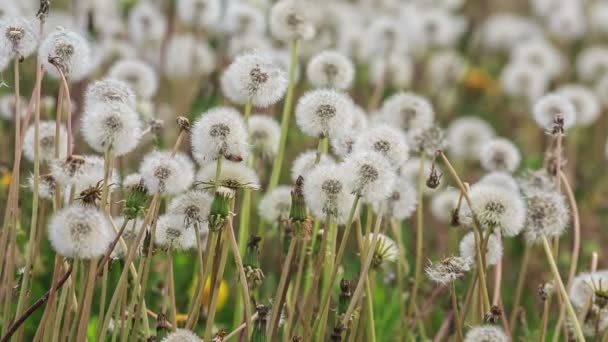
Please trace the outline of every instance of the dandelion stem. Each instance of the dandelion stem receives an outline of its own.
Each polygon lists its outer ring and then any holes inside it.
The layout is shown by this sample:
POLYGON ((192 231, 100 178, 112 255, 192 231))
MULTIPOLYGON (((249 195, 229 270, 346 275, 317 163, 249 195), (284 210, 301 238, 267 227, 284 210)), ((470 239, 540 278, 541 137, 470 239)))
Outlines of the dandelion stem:
POLYGON ((270 180, 268 187, 269 191, 273 190, 278 184, 280 177, 284 157, 288 131, 289 127, 290 117, 296 79, 295 81, 296 76, 299 39, 294 39, 291 50, 291 60, 289 70, 289 81, 286 95, 284 103, 281 124, 281 131, 278 150, 274 160, 270 180))
POLYGON ((251 303, 251 299, 249 291, 249 287, 244 269, 243 264, 238 245, 236 239, 232 222, 230 218, 229 223, 227 228, 228 232, 228 238, 230 241, 232 251, 239 274, 239 280, 241 287, 243 298, 243 303, 245 311, 245 320, 247 331, 247 337, 251 336, 252 330, 252 323, 251 319, 252 315, 251 303))
POLYGON ((218 241, 221 239, 221 244, 219 263, 216 271, 214 280, 211 285, 209 310, 208 313, 204 337, 204 340, 207 341, 211 339, 212 332, 215 316, 217 309, 217 303, 219 288, 220 284, 222 280, 226 263, 229 246, 229 242, 227 238, 221 238, 221 235, 218 235, 218 241))
POLYGON ((454 316, 454 323, 455 323, 458 336, 458 341, 463 341, 464 339, 463 333, 462 330, 462 321, 459 313, 458 306, 458 302, 456 292, 455 284, 452 280, 451 285, 451 294, 452 304, 454 316))
POLYGON ((421 279, 422 269, 423 247, 423 230, 424 208, 423 204, 424 200, 423 194, 424 188, 424 169, 425 153, 423 152, 420 157, 420 163, 418 173, 417 185, 418 197, 418 206, 416 210, 417 214, 416 235, 415 269, 415 275, 413 287, 408 310, 408 316, 414 315, 414 309, 417 304, 416 302, 421 279))
POLYGON ((289 278, 291 271, 291 266, 298 242, 298 238, 294 237, 291 240, 287 255, 283 264, 279 283, 271 311, 271 316, 269 328, 267 336, 269 337, 271 341, 274 340, 275 335, 278 328, 278 324, 283 303, 284 295, 288 286, 289 278))
POLYGON ((556 264, 547 238, 543 235, 542 240, 543 247, 552 272, 565 305, 569 315, 572 321, 573 328, 575 332, 578 341, 585 341, 576 313, 571 303, 566 289, 563 283, 556 264))
POLYGON ((527 271, 530 259, 531 253, 531 248, 526 244, 523 255, 521 265, 519 271, 516 291, 514 297, 512 312, 509 320, 511 327, 511 334, 515 333, 518 320, 517 318, 519 313, 521 300, 525 283, 527 271))
POLYGON ((97 269, 97 259, 93 259, 89 261, 89 271, 87 275, 84 290, 84 296, 83 300, 80 304, 81 310, 81 315, 79 319, 79 323, 76 338, 77 341, 82 341, 86 340, 86 336, 87 332, 91 309, 92 304, 92 300, 95 284, 97 269))

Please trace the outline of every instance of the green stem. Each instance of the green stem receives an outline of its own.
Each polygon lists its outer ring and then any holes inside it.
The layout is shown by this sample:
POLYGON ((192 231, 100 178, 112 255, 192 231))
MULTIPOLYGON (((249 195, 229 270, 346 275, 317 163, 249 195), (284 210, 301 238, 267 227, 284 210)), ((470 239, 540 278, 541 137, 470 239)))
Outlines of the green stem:
POLYGON ((569 298, 568 294, 562 280, 551 250, 551 248, 547 239, 544 235, 542 238, 543 247, 552 272, 562 297, 562 299, 570 316, 572 325, 577 339, 580 342, 586 341, 582 332, 578 318, 569 298))
POLYGON ((239 251, 239 247, 236 240, 232 223, 232 220, 229 220, 228 233, 228 237, 230 241, 230 244, 237 268, 239 275, 239 280, 241 287, 243 297, 243 301, 245 312, 245 320, 247 332, 247 336, 251 336, 252 330, 252 323, 251 319, 252 315, 251 303, 251 299, 249 291, 249 285, 247 284, 247 280, 241 256, 239 251))
POLYGON ((108 202, 109 192, 109 181, 111 177, 112 168, 113 160, 113 149, 111 145, 109 145, 104 154, 104 176, 102 188, 101 204, 101 208, 106 211, 109 215, 111 211, 111 206, 108 202))
POLYGON ((458 307, 458 303, 456 293, 455 283, 452 280, 451 285, 451 296, 454 315, 454 322, 456 326, 457 330, 458 337, 458 341, 463 341, 464 339, 462 329, 462 321, 459 312, 458 307))
POLYGON ((273 164, 270 180, 268 187, 268 191, 273 190, 278 184, 282 168, 289 126, 291 110, 293 99, 297 66, 298 47, 299 43, 298 39, 295 39, 292 44, 291 57, 291 61, 289 71, 289 81, 285 100, 283 110, 281 124, 281 131, 279 143, 279 148, 273 164))
POLYGON ((514 298, 512 310, 509 321, 511 325, 511 334, 514 335, 518 321, 517 317, 525 283, 527 271, 530 259, 531 251, 531 247, 526 244, 518 276, 517 286, 514 298))
POLYGON ((411 316, 415 314, 415 310, 417 297, 421 279, 422 271, 423 245, 423 222, 424 216, 423 207, 424 200, 423 196, 424 186, 424 167, 425 155, 423 152, 420 157, 420 163, 419 168, 417 189, 418 193, 418 207, 416 210, 417 214, 416 235, 415 269, 415 275, 411 299, 410 300, 408 311, 408 316, 411 316))

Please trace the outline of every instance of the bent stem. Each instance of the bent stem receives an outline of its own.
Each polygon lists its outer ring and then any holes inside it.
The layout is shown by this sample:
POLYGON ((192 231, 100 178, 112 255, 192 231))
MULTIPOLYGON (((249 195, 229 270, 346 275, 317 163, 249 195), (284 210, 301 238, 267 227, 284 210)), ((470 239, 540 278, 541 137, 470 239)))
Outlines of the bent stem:
POLYGON ((289 71, 289 81, 286 95, 284 103, 281 124, 281 131, 278 150, 274 161, 269 184, 268 187, 268 191, 273 190, 278 184, 282 168, 286 145, 287 135, 289 127, 290 117, 294 91, 297 66, 298 60, 297 61, 299 40, 294 38, 291 51, 291 59, 289 71))
POLYGON ((565 306, 572 321, 572 325, 578 341, 585 341, 578 318, 569 298, 567 291, 564 285, 552 253, 552 251, 547 238, 543 235, 542 240, 543 247, 552 272, 563 300, 565 306))

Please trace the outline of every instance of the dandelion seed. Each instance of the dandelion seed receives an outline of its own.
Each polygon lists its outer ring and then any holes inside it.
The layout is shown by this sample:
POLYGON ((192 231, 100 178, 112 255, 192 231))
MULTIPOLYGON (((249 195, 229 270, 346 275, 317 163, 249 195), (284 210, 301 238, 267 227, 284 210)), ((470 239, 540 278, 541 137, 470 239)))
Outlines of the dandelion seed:
POLYGON ((327 164, 323 164, 318 166, 310 172, 304 183, 304 193, 307 206, 316 217, 322 220, 329 217, 339 224, 345 224, 347 220, 354 198, 348 189, 347 184, 347 172, 346 167, 327 164))
POLYGON ((434 112, 431 103, 425 98, 417 94, 406 92, 401 92, 387 98, 384 102, 381 109, 382 117, 385 122, 408 131, 412 129, 425 129, 432 126, 434 118, 434 112))
POLYGON ((524 232, 526 239, 528 243, 536 243, 542 240, 543 237, 549 238, 558 237, 564 232, 570 220, 570 212, 563 195, 556 191, 537 191, 526 193, 527 209, 526 225, 524 232))
POLYGON ((112 147, 114 156, 120 156, 129 153, 138 145, 141 135, 141 123, 136 112, 130 106, 119 103, 106 103, 100 102, 92 106, 88 106, 85 112, 82 116, 81 127, 83 136, 88 145, 94 150, 98 152, 103 152, 112 147))
POLYGON ((22 59, 27 57, 33 53, 37 46, 39 37, 32 21, 28 19, 20 17, 12 17, 3 17, 0 23, 0 55, 7 57, 6 64, 12 58, 22 59))
POLYGON ((468 331, 464 339, 464 342, 510 342, 509 337, 503 332, 501 328, 491 325, 483 325, 472 328, 468 331))
MULTIPOLYGON (((49 162, 55 158, 54 154, 56 141, 55 137, 56 129, 56 123, 53 121, 41 121, 39 124, 39 160, 42 162, 49 162)), ((23 143, 23 148, 24 156, 29 160, 33 162, 35 158, 35 128, 32 124, 26 131, 23 143)), ((59 129, 59 140, 61 143, 59 146, 59 158, 65 158, 66 152, 65 146, 67 143, 67 132, 64 126, 62 124, 59 129)))
POLYGON ((165 193, 174 195, 184 191, 192 184, 194 176, 194 167, 192 162, 186 155, 179 153, 172 157, 170 152, 153 151, 145 156, 140 166, 139 172, 148 191, 152 194, 161 193, 165 193))
POLYGON ((401 131, 386 124, 377 124, 362 132, 356 141, 353 147, 353 150, 360 151, 373 151, 381 154, 390 161, 394 168, 397 168, 401 166, 408 160, 409 154, 409 147, 406 141, 405 135, 401 131))
POLYGON ((576 120, 576 112, 575 108, 570 100, 564 96, 553 94, 547 94, 534 103, 533 114, 534 119, 539 126, 549 132, 551 132, 558 121, 559 121, 562 129, 567 129, 573 126, 576 120))
POLYGON ((74 204, 57 212, 51 219, 48 226, 48 237, 51 244, 56 252, 64 257, 84 259, 90 259, 100 257, 106 252, 107 248, 113 240, 115 234, 109 222, 105 216, 98 208, 74 204))
POLYGON ((329 164, 333 165, 335 162, 332 157, 326 154, 322 154, 318 164, 316 163, 317 151, 313 150, 310 150, 303 152, 294 160, 291 171, 291 177, 294 183, 301 176, 305 179, 307 179, 309 173, 313 170, 320 165, 329 164))
POLYGON ((349 178, 347 184, 348 189, 354 194, 361 196, 364 202, 373 203, 379 202, 385 200, 392 194, 395 182, 396 174, 394 168, 387 159, 377 152, 365 151, 356 151, 350 155, 345 159, 344 166, 348 172, 349 178))
POLYGON ((470 269, 471 260, 456 256, 452 256, 443 259, 437 263, 433 263, 429 261, 429 265, 425 268, 425 272, 429 279, 439 284, 443 285, 448 284, 463 277, 470 269))
POLYGON ((282 0, 275 3, 270 12, 269 18, 270 32, 275 38, 286 41, 297 39, 309 40, 315 35, 315 29, 310 14, 310 10, 308 1, 288 0, 282 0))
POLYGON ((60 77, 57 67, 59 68, 66 78, 74 81, 78 81, 84 78, 90 72, 90 66, 91 52, 88 42, 81 36, 75 32, 63 29, 57 29, 49 34, 41 43, 39 50, 39 61, 43 66, 47 73, 56 79, 60 77))
POLYGON ((332 137, 338 134, 347 127, 352 121, 351 111, 353 106, 351 98, 347 95, 337 91, 326 89, 320 89, 307 92, 300 98, 295 110, 295 114, 298 126, 307 134, 314 137, 332 137))
POLYGON ((127 83, 142 100, 147 100, 154 96, 158 87, 158 78, 156 73, 152 67, 146 63, 140 60, 131 58, 127 58, 118 61, 112 65, 108 72, 108 76, 127 83))
MULTIPOLYGON (((495 232, 489 236, 485 251, 485 257, 486 267, 492 266, 497 264, 501 261, 503 254, 503 245, 500 237, 495 232)), ((470 260, 475 260, 477 247, 475 241, 474 232, 469 232, 461 239, 459 246, 460 256, 470 260)))
POLYGON ((278 187, 264 195, 260 201, 259 206, 259 215, 265 220, 270 223, 275 223, 288 218, 290 213, 291 205, 291 186, 278 186, 278 187))
POLYGON ((243 120, 239 112, 232 108, 228 107, 216 107, 204 113, 195 122, 191 130, 192 154, 196 161, 203 165, 212 161, 229 156, 237 156, 241 158, 247 158, 247 131, 243 120))
POLYGON ((307 67, 307 77, 313 86, 320 88, 323 87, 331 88, 339 90, 345 90, 351 87, 355 74, 353 63, 347 57, 336 51, 327 50, 321 52, 313 57, 310 61, 307 67))
POLYGON ((156 244, 163 247, 176 250, 186 250, 196 248, 196 233, 194 228, 187 226, 185 222, 187 219, 179 215, 174 215, 167 214, 159 216, 156 228, 155 241, 156 244))
MULTIPOLYGON (((0 97, 0 116, 6 120, 13 120, 15 116, 15 109, 16 103, 14 94, 7 94, 0 97)), ((21 118, 25 117, 27 113, 27 107, 21 104, 21 118)), ((24 97, 20 97, 20 103, 23 104, 27 103, 27 101, 24 97)))
MULTIPOLYGON (((221 186, 232 189, 245 188, 256 190, 260 188, 260 182, 259 178, 254 170, 248 167, 244 163, 228 161, 223 161, 221 172, 219 179, 221 186)), ((216 165, 213 163, 207 163, 198 172, 196 179, 204 185, 212 185, 215 183, 216 171, 216 165)))
POLYGON ((497 171, 514 172, 519 167, 521 160, 521 154, 515 145, 509 140, 502 138, 496 138, 486 143, 480 150, 479 158, 483 168, 488 171, 497 171))

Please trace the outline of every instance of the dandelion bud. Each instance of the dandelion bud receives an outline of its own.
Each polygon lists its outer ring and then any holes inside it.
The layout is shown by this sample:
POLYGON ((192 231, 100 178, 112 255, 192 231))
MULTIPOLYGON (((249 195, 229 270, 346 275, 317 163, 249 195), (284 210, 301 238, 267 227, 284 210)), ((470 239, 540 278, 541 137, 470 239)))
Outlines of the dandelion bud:
POLYGON ((351 87, 355 74, 353 63, 345 56, 337 52, 328 50, 326 51, 322 51, 311 59, 307 67, 307 77, 313 86, 320 88, 325 87, 340 90, 345 90, 351 87))
POLYGON ((238 156, 242 158, 247 157, 247 131, 243 120, 240 114, 235 109, 228 107, 217 107, 208 111, 195 121, 191 131, 192 153, 195 159, 202 165, 226 156, 238 156))
POLYGON ((312 219, 308 216, 303 189, 304 179, 300 176, 298 178, 294 187, 291 191, 291 203, 289 217, 289 223, 294 234, 296 236, 303 239, 309 238, 312 230, 312 219))
MULTIPOLYGON (((55 157, 55 143, 56 123, 53 121, 41 121, 39 124, 39 160, 42 162, 47 162, 53 160, 55 157)), ((32 124, 26 131, 23 143, 23 148, 24 156, 29 160, 33 162, 35 157, 35 128, 32 124)), ((67 144, 67 132, 64 126, 62 124, 59 129, 59 141, 61 142, 59 146, 59 158, 64 158, 66 153, 65 145, 67 144)))
POLYGON ((279 101, 284 95, 287 88, 287 79, 286 72, 269 57, 256 52, 251 52, 239 55, 226 70, 222 76, 222 90, 227 97, 232 101, 239 104, 244 104, 249 100, 254 106, 261 107, 267 107, 279 101))
POLYGON ((435 263, 429 261, 429 265, 426 267, 425 272, 430 279, 440 285, 445 285, 463 277, 465 273, 470 270, 471 260, 456 256, 452 256, 435 263))
POLYGON ((549 296, 554 292, 555 288, 553 283, 545 283, 538 285, 537 291, 542 301, 546 301, 549 296))
POLYGON ((249 143, 256 152, 264 158, 269 160, 273 158, 277 152, 279 146, 280 132, 280 127, 278 122, 274 119, 266 115, 259 114, 257 115, 252 115, 249 120, 249 143))
POLYGON ((65 29, 57 29, 49 34, 42 42, 39 49, 39 60, 48 74, 55 78, 60 78, 57 68, 63 73, 66 78, 75 81, 81 80, 87 75, 90 70, 90 64, 91 52, 88 43, 83 37, 76 33, 65 29))
POLYGON ((209 224, 209 229, 212 231, 217 231, 221 229, 224 225, 225 221, 230 213, 230 203, 234 195, 234 190, 226 187, 221 186, 216 189, 215 195, 211 204, 208 220, 209 224))
POLYGON ((464 339, 464 342, 478 342, 482 341, 499 342, 509 342, 510 338, 503 332, 501 328, 493 325, 485 325, 479 326, 473 328, 468 331, 464 339))
POLYGON ((563 195, 556 191, 536 191, 526 193, 527 211, 526 224, 524 232, 526 239, 528 243, 535 243, 541 241, 543 237, 550 238, 560 236, 565 230, 570 220, 570 210, 563 195))
POLYGON ((255 341, 266 341, 266 335, 268 319, 268 315, 270 312, 270 308, 262 304, 258 304, 255 309, 258 315, 258 319, 254 323, 254 325, 251 339, 255 341))
POLYGON ((394 187, 396 175, 395 171, 390 162, 379 153, 370 151, 364 151, 351 154, 344 162, 344 166, 349 173, 348 189, 354 194, 358 195, 366 202, 373 203, 382 201, 388 198, 392 193, 394 187))
POLYGON ((336 164, 332 157, 326 154, 321 155, 321 157, 318 163, 316 163, 317 150, 309 150, 304 152, 303 152, 294 160, 291 171, 291 177, 293 182, 296 182, 300 176, 307 178, 308 174, 318 166, 326 164, 336 164))
MULTIPOLYGON (((162 342, 167 340, 167 336, 171 330, 171 327, 168 321, 166 314, 162 313, 158 314, 156 321, 156 333, 157 338, 163 338, 162 342)), ((176 333, 170 334, 174 336, 178 333, 176 330, 176 333)))
POLYGON ((189 330, 185 329, 176 329, 176 330, 165 337, 161 342, 200 342, 201 340, 199 337, 189 330))
POLYGON ((32 21, 21 17, 6 17, 5 15, 0 23, 0 55, 13 57, 19 60, 27 57, 34 52, 37 46, 39 37, 32 21))
POLYGON ((88 259, 97 258, 103 255, 114 238, 114 232, 104 213, 95 207, 75 204, 58 211, 51 219, 48 226, 48 237, 54 250, 62 256, 71 258, 88 259))
MULTIPOLYGON (((221 186, 233 189, 245 189, 258 190, 260 187, 260 182, 258 177, 254 170, 246 166, 245 163, 227 161, 223 162, 221 172, 219 176, 219 182, 221 186)), ((203 184, 209 186, 214 186, 216 177, 216 165, 213 163, 208 163, 200 169, 197 175, 197 180, 203 184)))
MULTIPOLYGON (((340 316, 345 314, 347 310, 351 300, 353 293, 351 289, 351 282, 346 279, 342 279, 339 284, 340 290, 338 309, 338 315, 340 316)), ((340 337, 342 332, 340 331, 340 337)))
POLYGON ((450 153, 456 158, 468 160, 477 160, 480 155, 480 149, 496 135, 493 129, 485 120, 472 116, 464 116, 456 119, 452 121, 447 130, 447 146, 450 153))
POLYGON ((174 157, 168 152, 154 151, 145 156, 141 164, 139 171, 146 187, 151 194, 161 193, 176 194, 184 191, 192 184, 194 176, 194 166, 188 157, 181 153, 177 153, 174 157))
POLYGON ((115 103, 100 102, 88 107, 82 117, 82 133, 88 145, 94 150, 98 152, 104 152, 111 147, 114 156, 120 156, 132 151, 138 145, 141 135, 141 123, 137 114, 132 107, 117 102, 115 103))
POLYGON ((479 157, 480 161, 483 168, 488 171, 497 171, 514 172, 519 167, 521 160, 521 155, 517 147, 510 141, 504 138, 495 138, 481 147, 479 157))
POLYGON ((409 92, 399 92, 386 99, 382 105, 381 110, 381 116, 385 122, 394 126, 399 127, 406 131, 413 129, 424 129, 428 128, 433 124, 434 118, 434 111, 432 105, 425 97, 409 92))
MULTIPOLYGON (((489 236, 485 250, 480 247, 481 251, 485 251, 485 257, 486 267, 496 265, 501 261, 503 253, 503 245, 501 239, 497 234, 494 233, 489 236)), ((474 232, 469 232, 461 239, 459 246, 460 256, 475 261, 477 248, 475 239, 474 232)), ((478 242, 483 243, 483 240, 478 242)))
POLYGON ((125 203, 123 209, 123 214, 125 219, 129 220, 134 219, 144 212, 144 211, 147 206, 149 197, 147 190, 144 185, 140 177, 138 176, 139 180, 136 186, 128 187, 128 191, 125 197, 125 203))
POLYGON ((246 248, 245 254, 243 260, 243 264, 245 271, 245 273, 250 290, 254 290, 261 285, 265 277, 260 265, 258 258, 259 254, 259 244, 261 240, 261 237, 252 235, 249 239, 246 248))
POLYGON ((135 59, 122 59, 113 64, 108 72, 108 76, 127 83, 142 100, 147 100, 154 96, 158 87, 158 76, 152 67, 145 62, 135 59))
POLYGON ((315 29, 309 13, 309 6, 313 5, 307 1, 291 0, 282 0, 275 3, 270 12, 269 22, 271 35, 280 40, 289 41, 296 39, 300 39, 307 40, 312 38, 315 33, 315 29))
POLYGON ((354 197, 348 189, 347 170, 344 166, 325 165, 321 165, 312 170, 306 179, 303 189, 307 206, 316 217, 321 220, 328 217, 334 220, 339 224, 346 223, 354 198, 354 197))
POLYGON ((549 132, 557 129, 560 133, 574 125, 576 118, 576 113, 575 108, 571 102, 566 97, 554 94, 549 94, 539 99, 534 105, 533 111, 534 119, 539 126, 549 132), (559 127, 554 127, 557 123, 559 127))
POLYGON ((352 99, 346 94, 334 90, 324 89, 309 91, 300 98, 295 110, 296 121, 301 130, 307 134, 314 137, 332 137, 344 130, 352 121, 352 117, 351 113, 353 106, 352 99))
POLYGON ((385 124, 380 124, 371 127, 371 128, 362 132, 356 141, 353 147, 353 150, 360 151, 373 151, 379 153, 389 160, 394 168, 399 168, 405 163, 409 156, 409 146, 407 145, 405 135, 397 129, 385 124))
MULTIPOLYGON (((387 236, 383 234, 378 234, 378 241, 375 248, 372 260, 372 267, 376 269, 380 268, 384 264, 388 262, 394 262, 398 259, 399 253, 396 243, 392 239, 387 236)), ((371 245, 375 234, 368 234, 365 238, 368 245, 371 245)))

